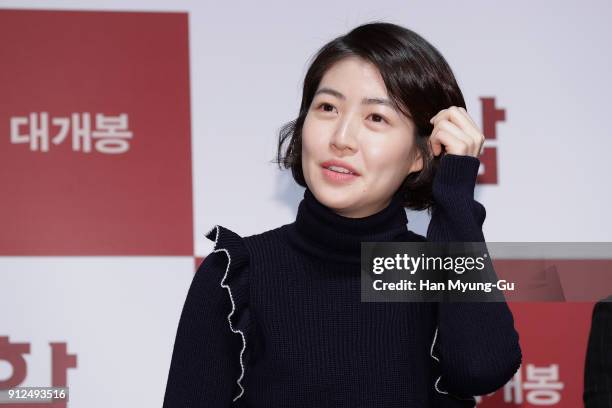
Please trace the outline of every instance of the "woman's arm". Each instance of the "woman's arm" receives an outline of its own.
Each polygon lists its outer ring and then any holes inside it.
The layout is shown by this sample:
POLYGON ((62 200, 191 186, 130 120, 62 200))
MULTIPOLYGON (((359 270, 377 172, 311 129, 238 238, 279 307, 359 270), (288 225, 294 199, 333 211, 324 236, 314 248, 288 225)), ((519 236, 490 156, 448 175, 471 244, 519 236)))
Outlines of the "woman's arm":
MULTIPOLYGON (((518 334, 515 330, 512 313, 505 302, 464 302, 448 303, 442 302, 438 304, 439 312, 438 330, 435 342, 436 353, 441 365, 440 389, 456 396, 466 396, 481 395, 495 391, 509 381, 520 366, 522 358, 518 334)), ((441 159, 439 168, 433 183, 433 194, 436 205, 427 232, 427 240, 434 242, 485 242, 482 227, 486 214, 484 207, 473 198, 473 194, 480 160, 475 157, 450 154, 446 154, 441 159)))
POLYGON ((200 265, 193 279, 187 295, 178 326, 163 404, 163 408, 208 407, 230 407, 235 390, 236 383, 241 371, 239 358, 242 342, 240 335, 231 332, 227 317, 232 307, 227 291, 219 285, 225 272, 227 261, 225 253, 219 252, 209 254, 200 265))

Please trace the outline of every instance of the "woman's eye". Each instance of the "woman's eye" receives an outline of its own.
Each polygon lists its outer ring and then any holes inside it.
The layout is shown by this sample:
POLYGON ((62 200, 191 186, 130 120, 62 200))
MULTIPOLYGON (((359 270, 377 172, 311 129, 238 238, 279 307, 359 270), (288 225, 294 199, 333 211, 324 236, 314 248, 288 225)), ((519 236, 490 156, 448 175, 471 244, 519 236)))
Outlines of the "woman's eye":
POLYGON ((318 108, 319 110, 322 106, 324 111, 329 112, 333 111, 334 106, 328 103, 322 103, 320 104, 319 104, 318 108), (329 107, 332 109, 330 110, 324 109, 327 107, 329 107))
POLYGON ((388 121, 382 116, 378 114, 373 114, 370 116, 381 119, 379 120, 374 120, 375 123, 388 123, 388 121))
MULTIPOLYGON (((328 103, 322 102, 324 103, 319 104, 317 108, 319 111, 322 107, 324 112, 333 112, 334 106, 328 103)), ((371 114, 372 117, 375 118, 374 121, 376 123, 389 123, 387 119, 384 117, 378 114, 371 114)))

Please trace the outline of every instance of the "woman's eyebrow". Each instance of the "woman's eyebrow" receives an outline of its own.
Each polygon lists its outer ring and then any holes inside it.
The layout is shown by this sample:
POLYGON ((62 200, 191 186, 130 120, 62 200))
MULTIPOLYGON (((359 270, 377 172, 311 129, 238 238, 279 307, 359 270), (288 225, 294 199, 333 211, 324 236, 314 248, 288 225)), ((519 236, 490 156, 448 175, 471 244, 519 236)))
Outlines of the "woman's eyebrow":
MULTIPOLYGON (((371 98, 365 97, 367 98, 363 98, 361 103, 364 105, 373 105, 371 104, 380 105, 384 105, 394 109, 394 107, 391 101, 387 99, 383 98, 371 98)), ((342 100, 346 100, 346 98, 343 94, 336 90, 331 88, 323 87, 316 91, 315 96, 324 93, 334 96, 342 100)))

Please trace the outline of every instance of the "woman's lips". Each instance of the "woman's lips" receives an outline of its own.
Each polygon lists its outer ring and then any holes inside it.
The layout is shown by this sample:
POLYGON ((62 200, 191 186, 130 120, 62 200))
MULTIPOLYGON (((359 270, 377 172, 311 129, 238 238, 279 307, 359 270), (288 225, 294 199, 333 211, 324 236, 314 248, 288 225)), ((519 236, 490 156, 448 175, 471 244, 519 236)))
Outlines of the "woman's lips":
POLYGON ((326 168, 322 167, 323 175, 326 180, 338 184, 343 184, 354 181, 359 176, 355 174, 343 173, 333 171, 326 168))

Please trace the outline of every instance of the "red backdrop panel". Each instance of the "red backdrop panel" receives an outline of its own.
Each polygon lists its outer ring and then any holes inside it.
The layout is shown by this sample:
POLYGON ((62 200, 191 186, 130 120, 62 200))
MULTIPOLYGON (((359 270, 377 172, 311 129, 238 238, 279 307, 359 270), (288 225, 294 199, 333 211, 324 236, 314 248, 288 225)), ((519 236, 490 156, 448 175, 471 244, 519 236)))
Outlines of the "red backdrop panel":
POLYGON ((4 39, 0 52, 2 67, 0 74, 0 186, 2 198, 0 216, 0 255, 193 255, 193 233, 189 85, 188 20, 186 13, 105 12, 0 10, 0 36, 4 39))
POLYGON ((489 396, 484 396, 479 406, 484 408, 503 407, 522 407, 527 408, 545 406, 552 406, 560 408, 573 408, 583 406, 582 399, 585 358, 594 302, 574 303, 518 303, 509 303, 515 319, 515 325, 520 337, 520 342, 523 354, 523 362, 518 374, 500 390, 489 396))

